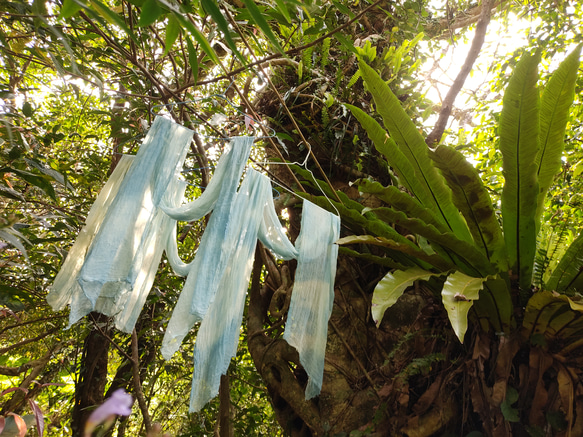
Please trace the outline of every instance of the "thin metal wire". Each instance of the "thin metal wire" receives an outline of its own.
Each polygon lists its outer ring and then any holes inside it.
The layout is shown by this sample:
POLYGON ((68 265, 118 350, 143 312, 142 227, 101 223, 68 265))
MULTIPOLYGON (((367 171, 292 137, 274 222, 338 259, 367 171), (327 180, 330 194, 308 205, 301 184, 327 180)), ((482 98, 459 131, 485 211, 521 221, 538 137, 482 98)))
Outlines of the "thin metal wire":
MULTIPOLYGON (((322 194, 330 204, 335 211, 338 217, 342 217, 341 216, 337 208, 332 201, 326 194, 311 170, 307 167, 307 163, 310 157, 311 153, 311 149, 309 149, 307 154, 305 158, 302 162, 292 162, 264 161, 256 164, 263 168, 268 165, 296 165, 301 167, 305 169, 311 176, 314 182, 322 194)), ((272 182, 294 195, 298 195, 287 187, 283 185, 272 179, 272 182)))
MULTIPOLYGON (((157 116, 156 109, 161 108, 171 108, 177 106, 191 104, 196 104, 204 102, 211 102, 215 99, 220 99, 224 101, 229 105, 237 112, 255 124, 260 125, 265 128, 260 121, 257 120, 241 110, 231 101, 227 98, 225 94, 233 84, 234 81, 231 82, 223 94, 214 94, 206 97, 195 99, 156 105, 155 105, 150 108, 150 112, 153 116, 157 116)), ((255 136, 256 140, 263 139, 274 138, 276 135, 276 131, 272 127, 266 126, 271 131, 271 135, 267 136, 255 136)), ((202 138, 216 140, 227 141, 231 139, 231 137, 212 137, 199 134, 202 138)), ((203 124, 201 123, 193 123, 196 124, 203 124)))

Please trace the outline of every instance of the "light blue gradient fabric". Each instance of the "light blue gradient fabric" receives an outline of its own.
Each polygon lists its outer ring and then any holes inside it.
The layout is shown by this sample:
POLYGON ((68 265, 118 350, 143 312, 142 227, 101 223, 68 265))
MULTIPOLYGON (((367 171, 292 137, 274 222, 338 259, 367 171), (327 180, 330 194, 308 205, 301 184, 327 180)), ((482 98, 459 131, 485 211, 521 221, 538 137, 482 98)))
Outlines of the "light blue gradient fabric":
POLYGON ((47 298, 54 309, 60 309, 68 303, 71 307, 69 321, 71 325, 93 310, 113 317, 117 328, 125 332, 131 332, 151 287, 162 253, 175 222, 159 208, 162 202, 171 205, 180 204, 186 184, 178 179, 193 132, 162 117, 157 117, 152 125, 137 154, 128 168, 124 163, 120 172, 114 172, 116 182, 110 185, 102 199, 97 202, 99 211, 92 209, 98 220, 92 220, 89 232, 85 232, 78 247, 74 245, 47 298))
POLYGON ((226 238, 227 228, 240 219, 233 212, 233 204, 237 189, 255 137, 234 137, 225 149, 217 165, 215 173, 204 193, 197 200, 175 208, 164 208, 165 212, 174 219, 188 221, 198 220, 213 211, 193 261, 189 264, 181 263, 177 254, 175 241, 168 244, 168 258, 178 274, 188 275, 171 317, 163 341, 161 351, 164 358, 169 359, 178 349, 182 341, 194 324, 202 320, 214 298, 222 276, 234 245, 226 238))
POLYGON ((328 322, 332 311, 338 247, 335 243, 340 236, 340 218, 308 201, 304 201, 300 234, 296 242, 296 247, 299 253, 290 305, 283 338, 299 352, 300 361, 308 376, 308 382, 305 393, 306 400, 320 394, 323 378, 325 350, 326 346, 328 322))
MULTIPOLYGON (((194 369, 190 405, 190 411, 198 411, 218 393, 221 375, 226 374, 230 361, 236 354, 246 294, 253 265, 254 255, 260 227, 269 228, 269 224, 265 222, 264 216, 274 213, 271 184, 267 177, 253 170, 249 170, 233 203, 232 214, 239 219, 230 223, 224 240, 228 243, 229 260, 221 276, 217 294, 199 328, 194 349, 194 369)), ((270 244, 280 249, 279 254, 289 258, 298 254, 283 233, 278 233, 276 229, 271 229, 273 237, 277 234, 276 241, 270 244)), ((276 228, 282 229, 278 222, 276 228)))
MULTIPOLYGON (((338 250, 335 241, 339 238, 340 218, 307 201, 304 202, 301 232, 295 247, 287 239, 275 211, 269 178, 250 168, 238 192, 230 197, 230 208, 224 210, 229 218, 216 218, 218 223, 226 223, 223 232, 216 236, 219 240, 201 253, 222 264, 216 271, 214 297, 208 301, 208 311, 203 315, 196 316, 191 313, 190 299, 196 299, 196 295, 183 291, 174 310, 162 346, 163 355, 167 360, 178 348, 183 338, 198 319, 202 319, 194 349, 194 368, 189 411, 197 412, 218 393, 221 375, 226 374, 230 361, 236 354, 248 285, 253 264, 257 239, 282 259, 298 259, 298 266, 284 338, 299 351, 300 361, 308 374, 307 399, 319 394, 322 384, 328 320, 331 314, 334 295, 333 290, 338 250)), ((203 247, 203 242, 192 263, 186 283, 197 283, 198 265, 197 260, 203 247)), ((184 220, 204 215, 187 204, 190 213, 179 217, 184 220)), ((220 193, 215 195, 217 206, 220 201, 220 193)), ((175 242, 170 241, 168 246, 175 250, 175 242)), ((210 221, 205 234, 212 230, 210 221)), ((207 199, 206 206, 214 203, 207 199)), ((174 262, 181 263, 176 255, 174 262)), ((216 181, 223 181, 215 175, 216 181)), ((216 207, 213 216, 217 215, 216 207)))

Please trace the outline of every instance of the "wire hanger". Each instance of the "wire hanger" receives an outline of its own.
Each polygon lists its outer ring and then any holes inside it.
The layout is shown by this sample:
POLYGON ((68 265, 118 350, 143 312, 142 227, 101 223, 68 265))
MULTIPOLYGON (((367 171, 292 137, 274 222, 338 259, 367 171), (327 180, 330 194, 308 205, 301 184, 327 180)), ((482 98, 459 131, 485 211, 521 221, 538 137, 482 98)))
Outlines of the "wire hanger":
MULTIPOLYGON (((209 96, 195 99, 177 102, 173 102, 165 104, 153 105, 149 112, 154 116, 159 115, 154 111, 159 108, 171 108, 177 106, 191 104, 196 104, 204 102, 213 102, 217 99, 224 101, 235 110, 235 111, 244 116, 246 129, 251 124, 260 124, 262 123, 243 111, 228 98, 226 94, 235 81, 231 81, 229 85, 222 94, 213 94, 209 96), (247 123, 248 119, 251 123, 247 123)), ((272 133, 268 136, 263 136, 255 137, 256 140, 263 139, 272 138, 276 136, 276 132, 271 126, 263 126, 268 128, 272 133)), ((195 113, 198 118, 203 121, 197 124, 206 124, 215 131, 219 132, 208 120, 204 120, 199 114, 195 113)), ((226 141, 230 140, 232 137, 215 137, 200 135, 202 137, 208 139, 226 141)))

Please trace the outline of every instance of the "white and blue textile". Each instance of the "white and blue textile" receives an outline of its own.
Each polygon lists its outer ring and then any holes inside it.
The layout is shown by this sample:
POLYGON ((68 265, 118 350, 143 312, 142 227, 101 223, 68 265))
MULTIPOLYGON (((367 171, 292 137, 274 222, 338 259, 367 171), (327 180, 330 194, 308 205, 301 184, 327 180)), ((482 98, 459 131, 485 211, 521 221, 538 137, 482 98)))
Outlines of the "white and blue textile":
POLYGON ((299 352, 300 361, 308 376, 308 382, 304 396, 309 399, 319 394, 321 389, 324 369, 324 358, 327 336, 328 321, 332 312, 334 296, 334 284, 338 247, 335 243, 340 237, 340 218, 308 201, 304 201, 300 234, 296 242, 296 247, 299 253, 291 299, 283 338, 299 352))
POLYGON ((46 299, 54 309, 60 309, 70 303, 69 325, 73 324, 92 310, 113 317, 117 328, 125 332, 131 332, 152 285, 159 262, 175 222, 159 208, 160 204, 177 205, 182 199, 186 184, 178 179, 193 132, 162 117, 157 116, 134 159, 123 159, 91 210, 85 228, 71 250, 46 299))
POLYGON ((168 244, 168 258, 177 274, 188 275, 168 325, 162 344, 162 354, 167 360, 177 351, 182 341, 194 324, 202 320, 214 298, 221 278, 234 248, 233 242, 226 238, 228 227, 236 223, 239 219, 233 212, 233 205, 240 179, 247 162, 254 137, 235 137, 226 148, 217 165, 215 173, 204 193, 197 200, 175 208, 164 208, 165 212, 171 217, 177 220, 192 221, 198 220, 213 211, 193 261, 186 265, 180 262, 174 242, 168 244))
POLYGON ((69 326, 93 310, 113 317, 117 328, 125 332, 132 331, 150 290, 164 249, 174 271, 186 279, 168 324, 162 345, 162 354, 167 360, 175 353, 194 324, 201 321, 194 349, 194 370, 189 411, 198 411, 218 393, 221 375, 226 373, 231 359, 236 354, 247 290, 258 239, 280 259, 298 261, 284 337, 299 353, 300 361, 309 376, 305 394, 307 400, 319 394, 322 384, 328 321, 332 310, 338 249, 334 242, 339 238, 340 218, 305 200, 300 231, 295 247, 288 239, 275 211, 269 178, 249 168, 243 183, 238 187, 254 141, 254 137, 235 137, 226 147, 217 165, 214 176, 201 196, 192 202, 182 205, 186 183, 178 178, 193 132, 157 116, 136 157, 124 156, 103 188, 90 211, 85 225, 71 249, 46 299, 55 310, 70 304, 69 326), (185 264, 177 254, 176 221, 197 221, 212 212, 194 259, 185 264))

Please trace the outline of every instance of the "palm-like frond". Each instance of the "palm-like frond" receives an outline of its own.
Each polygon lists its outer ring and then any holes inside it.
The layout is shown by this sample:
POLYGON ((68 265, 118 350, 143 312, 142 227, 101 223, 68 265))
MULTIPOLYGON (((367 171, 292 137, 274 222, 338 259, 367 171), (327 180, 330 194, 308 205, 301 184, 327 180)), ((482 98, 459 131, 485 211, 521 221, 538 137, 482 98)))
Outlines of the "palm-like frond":
MULTIPOLYGON (((375 101, 377 110, 382 117, 389 134, 398 146, 401 152, 407 159, 413 169, 413 174, 405 176, 409 182, 414 180, 422 188, 414 194, 424 206, 432 210, 439 219, 459 238, 467 242, 473 241, 466 224, 453 203, 451 192, 440 175, 428 156, 428 148, 422 136, 413 122, 403 109, 397 97, 393 94, 388 86, 376 72, 362 61, 360 61, 360 69, 364 80, 375 101)), ((390 155, 385 155, 392 167, 394 158, 390 155)))
POLYGON ((583 291, 583 233, 581 233, 573 242, 563 256, 561 260, 553 272, 546 285, 546 289, 559 292, 578 291, 583 291))
POLYGON ((539 189, 537 204, 536 223, 538 224, 543 210, 545 196, 556 174, 561 170, 561 158, 564 146, 565 130, 569 115, 569 110, 573 101, 581 51, 583 46, 579 45, 561 64, 552 76, 544 90, 541 98, 540 115, 540 132, 539 137, 540 147, 536 160, 539 189))
POLYGON ((505 244, 501 229, 491 199, 476 170, 465 158, 461 153, 452 148, 441 145, 433 152, 429 151, 430 156, 442 173, 453 194, 453 202, 462 213, 467 223, 475 243, 486 255, 492 264, 494 264, 499 272, 504 272, 508 270, 508 264, 505 244))
POLYGON ((504 236, 508 253, 510 268, 518 278, 519 286, 524 290, 530 289, 536 244, 536 227, 535 223, 536 201, 538 194, 537 171, 535 159, 539 146, 539 92, 536 85, 538 79, 537 68, 540 56, 525 54, 519 62, 505 92, 500 120, 500 147, 503 157, 503 171, 505 183, 502 195, 502 209, 504 236))

